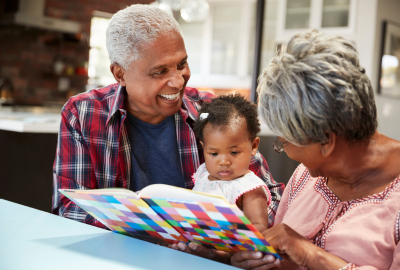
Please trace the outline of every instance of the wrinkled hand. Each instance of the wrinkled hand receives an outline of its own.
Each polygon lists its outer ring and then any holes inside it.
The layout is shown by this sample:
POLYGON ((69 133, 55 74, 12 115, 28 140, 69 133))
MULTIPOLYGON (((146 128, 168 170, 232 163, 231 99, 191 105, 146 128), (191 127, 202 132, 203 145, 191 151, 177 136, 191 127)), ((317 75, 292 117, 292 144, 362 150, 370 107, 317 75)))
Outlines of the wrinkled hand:
POLYGON ((191 242, 187 245, 181 242, 179 243, 170 245, 170 248, 194 255, 227 264, 231 264, 233 266, 244 269, 263 270, 274 269, 278 269, 280 266, 280 260, 276 260, 274 256, 270 255, 264 255, 260 252, 252 251, 241 251, 233 255, 232 253, 218 250, 210 249, 201 245, 191 242))
POLYGON ((270 245, 274 247, 277 252, 287 258, 294 263, 301 266, 307 266, 308 263, 314 252, 319 248, 306 239, 284 223, 280 223, 262 233, 270 245))
POLYGON ((239 268, 246 269, 258 270, 279 269, 281 266, 281 261, 273 256, 271 255, 263 255, 263 253, 258 251, 241 251, 231 256, 231 265, 239 268))
POLYGON ((194 255, 212 260, 227 264, 229 264, 232 253, 224 251, 212 249, 210 249, 199 244, 192 242, 191 242, 187 245, 181 242, 178 242, 180 243, 170 245, 170 248, 194 255))

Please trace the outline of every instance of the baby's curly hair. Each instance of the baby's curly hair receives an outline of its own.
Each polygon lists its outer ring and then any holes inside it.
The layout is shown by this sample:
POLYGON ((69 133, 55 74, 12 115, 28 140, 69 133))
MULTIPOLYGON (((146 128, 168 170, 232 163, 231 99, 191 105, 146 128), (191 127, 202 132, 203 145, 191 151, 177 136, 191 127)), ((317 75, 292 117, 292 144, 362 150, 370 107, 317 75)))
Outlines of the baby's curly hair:
POLYGON ((213 127, 222 131, 226 130, 231 124, 240 123, 246 124, 245 128, 248 134, 250 142, 254 140, 260 131, 260 124, 258 119, 257 106, 249 101, 243 96, 239 94, 230 94, 228 95, 222 95, 211 100, 211 102, 204 102, 199 112, 199 116, 194 123, 194 131, 197 137, 200 141, 204 142, 203 132, 206 125, 209 124, 213 127), (203 113, 208 113, 207 118, 200 120, 200 115, 203 113), (236 121, 242 119, 246 121, 236 121))

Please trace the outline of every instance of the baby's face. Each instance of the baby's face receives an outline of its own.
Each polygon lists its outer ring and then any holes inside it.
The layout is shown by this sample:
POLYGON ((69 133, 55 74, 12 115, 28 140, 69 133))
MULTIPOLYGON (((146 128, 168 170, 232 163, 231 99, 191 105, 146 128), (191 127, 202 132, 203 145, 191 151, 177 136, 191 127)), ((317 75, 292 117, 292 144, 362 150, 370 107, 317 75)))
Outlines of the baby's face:
POLYGON ((249 165, 252 157, 256 154, 259 142, 258 136, 253 142, 249 140, 249 138, 244 128, 239 126, 233 127, 229 127, 223 131, 213 129, 209 124, 204 129, 203 133, 204 141, 202 143, 204 150, 205 161, 207 170, 210 173, 209 180, 224 180, 229 181, 240 177, 249 172, 249 165))

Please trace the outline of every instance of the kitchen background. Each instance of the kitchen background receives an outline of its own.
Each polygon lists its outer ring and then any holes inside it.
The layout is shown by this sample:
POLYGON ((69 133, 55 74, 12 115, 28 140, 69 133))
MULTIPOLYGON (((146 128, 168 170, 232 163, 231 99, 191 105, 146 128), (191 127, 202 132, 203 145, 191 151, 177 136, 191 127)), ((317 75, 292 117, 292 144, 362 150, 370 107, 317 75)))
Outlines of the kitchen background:
MULTIPOLYGON (((0 5, 0 182, 0 197, 46 211, 51 210, 52 168, 56 146, 61 107, 72 95, 115 82, 109 70, 109 61, 105 46, 105 31, 109 19, 116 11, 135 3, 150 4, 169 9, 182 26, 192 74, 188 85, 217 94, 239 92, 249 98, 254 64, 256 14, 257 0, 185 0, 186 4, 198 4, 193 14, 184 13, 185 6, 177 7, 174 12, 169 8, 180 0, 162 0, 158 3, 151 0, 134 1, 130 0, 1 0, 0 5)), ((357 45, 361 61, 376 90, 379 124, 379 131, 400 141, 400 85, 400 80, 398 64, 400 56, 395 54, 400 47, 400 0, 265 0, 263 31, 261 51, 261 68, 267 65, 274 53, 276 47, 297 32, 309 28, 315 28, 325 32, 339 34, 351 40, 357 45), (381 69, 383 53, 389 61, 386 69, 381 69)), ((262 124, 260 151, 266 157, 275 180, 286 183, 297 164, 284 154, 274 153, 272 149, 273 134, 262 124)))

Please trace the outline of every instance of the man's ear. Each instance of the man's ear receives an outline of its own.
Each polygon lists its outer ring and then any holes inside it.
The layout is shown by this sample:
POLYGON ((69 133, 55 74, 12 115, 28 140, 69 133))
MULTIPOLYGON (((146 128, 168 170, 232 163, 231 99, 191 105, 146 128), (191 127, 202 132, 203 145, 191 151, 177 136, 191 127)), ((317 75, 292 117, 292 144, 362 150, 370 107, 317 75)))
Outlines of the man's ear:
POLYGON ((114 77, 119 84, 124 87, 126 86, 126 81, 124 79, 125 70, 117 64, 111 64, 110 67, 110 69, 114 77))
POLYGON ((254 156, 257 152, 259 146, 260 140, 260 139, 261 138, 257 137, 253 140, 252 145, 252 156, 254 156))
POLYGON ((328 141, 325 143, 320 145, 321 152, 324 157, 331 155, 335 148, 336 144, 337 137, 335 133, 331 132, 326 132, 326 137, 327 135, 328 141))
POLYGON ((203 148, 204 148, 203 142, 201 140, 200 143, 203 148))

